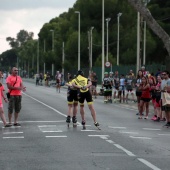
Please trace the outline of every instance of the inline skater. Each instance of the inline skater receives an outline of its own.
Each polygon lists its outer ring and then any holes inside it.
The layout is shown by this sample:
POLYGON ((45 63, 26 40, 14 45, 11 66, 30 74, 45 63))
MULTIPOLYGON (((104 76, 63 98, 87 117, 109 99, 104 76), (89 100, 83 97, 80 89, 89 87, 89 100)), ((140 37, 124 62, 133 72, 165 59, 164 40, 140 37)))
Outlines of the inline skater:
POLYGON ((105 71, 103 80, 102 84, 102 88, 104 88, 104 103, 110 102, 110 91, 112 87, 111 81, 108 75, 108 72, 106 72, 105 71))
POLYGON ((91 76, 91 78, 92 86, 90 87, 92 95, 93 96, 96 98, 97 98, 97 90, 96 92, 97 83, 98 79, 96 74, 94 71, 91 76))
POLYGON ((60 94, 61 82, 61 78, 62 76, 60 72, 58 71, 57 70, 55 78, 56 80, 56 89, 60 94))
POLYGON ((119 98, 119 93, 118 93, 120 81, 119 83, 119 79, 120 80, 118 71, 115 71, 115 74, 113 78, 114 94, 113 97, 114 98, 114 102, 116 102, 116 98, 119 98))
POLYGON ((120 79, 119 92, 119 96, 118 94, 119 98, 119 101, 121 104, 122 98, 124 103, 125 99, 125 81, 124 74, 122 74, 120 79), (122 96, 123 93, 123 98, 122 96))
POLYGON ((109 73, 109 77, 111 84, 109 95, 109 99, 112 104, 112 91, 114 78, 113 76, 113 72, 112 71, 109 73))
POLYGON ((77 122, 77 118, 76 118, 78 107, 77 89, 78 88, 73 87, 72 82, 73 84, 74 79, 72 77, 70 73, 68 77, 68 83, 67 81, 66 86, 68 86, 67 94, 68 108, 68 112, 67 116, 66 121, 68 124, 68 128, 71 121, 71 115, 72 117, 73 127, 75 127, 77 122))
POLYGON ((91 111, 91 113, 94 123, 94 124, 99 130, 99 124, 96 119, 96 112, 94 108, 93 103, 92 96, 89 90, 89 88, 91 85, 92 84, 90 80, 84 77, 84 72, 82 70, 78 70, 76 78, 75 78, 73 83, 72 83, 74 87, 76 87, 78 90, 78 98, 80 105, 80 112, 82 120, 83 129, 85 129, 85 117, 84 104, 84 100, 86 100, 90 111, 91 111))
POLYGON ((126 89, 126 101, 128 104, 128 95, 131 94, 133 102, 134 101, 135 102, 134 94, 133 89, 134 85, 133 84, 133 80, 132 73, 129 73, 128 77, 125 79, 126 89))

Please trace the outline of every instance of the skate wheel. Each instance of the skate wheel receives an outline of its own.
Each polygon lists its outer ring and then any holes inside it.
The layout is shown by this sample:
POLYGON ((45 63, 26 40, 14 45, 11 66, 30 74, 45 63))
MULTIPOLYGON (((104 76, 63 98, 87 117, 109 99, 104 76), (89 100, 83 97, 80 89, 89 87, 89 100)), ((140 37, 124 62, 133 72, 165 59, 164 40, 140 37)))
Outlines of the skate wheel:
POLYGON ((83 126, 83 130, 86 130, 86 128, 87 127, 83 126))
POLYGON ((68 129, 69 128, 69 124, 67 124, 68 129))

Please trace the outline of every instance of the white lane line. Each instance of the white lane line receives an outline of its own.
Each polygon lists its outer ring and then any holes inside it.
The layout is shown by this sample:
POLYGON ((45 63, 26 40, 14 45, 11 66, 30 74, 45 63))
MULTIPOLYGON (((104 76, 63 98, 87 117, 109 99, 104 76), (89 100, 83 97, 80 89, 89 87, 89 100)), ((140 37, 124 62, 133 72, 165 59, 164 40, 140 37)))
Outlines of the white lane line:
POLYGON ((51 133, 60 132, 64 132, 60 130, 58 131, 41 131, 44 133, 51 133))
POLYGON ((2 134, 22 134, 24 132, 5 132, 2 134))
POLYGON ((151 139, 153 138, 143 137, 139 137, 133 136, 129 136, 130 138, 139 139, 151 139))
POLYGON ((109 135, 87 135, 90 137, 104 137, 102 136, 106 137, 109 137, 109 135))
POLYGON ((100 136, 101 139, 104 139, 106 140, 109 139, 105 136, 100 136))
MULTIPOLYGON (((92 125, 85 125, 86 127, 89 126, 90 127, 92 125)), ((80 124, 78 125, 76 126, 83 126, 80 124)))
POLYGON ((162 129, 158 129, 148 128, 143 128, 143 130, 147 130, 156 131, 160 131, 162 129))
POLYGON ((121 131, 118 133, 130 134, 138 134, 138 132, 129 132, 121 131))
POLYGON ((106 140, 108 143, 112 144, 116 143, 114 141, 110 140, 106 140))
POLYGON ((38 125, 39 128, 44 127, 56 127, 56 125, 38 125))
POLYGON ((159 135, 166 136, 170 136, 170 134, 157 134, 159 135))
POLYGON ((86 131, 87 132, 96 131, 98 130, 80 130, 85 132, 86 131))
POLYGON ((3 137, 3 139, 9 139, 12 138, 10 139, 20 138, 24 138, 24 136, 19 136, 17 137, 3 137))
POLYGON ((58 121, 21 121, 19 122, 30 123, 35 123, 33 122, 38 123, 56 123, 65 122, 65 120, 62 120, 58 121))
POLYGON ((47 138, 66 138, 68 136, 44 136, 47 138))
POLYGON ((126 129, 126 127, 115 127, 109 126, 109 128, 118 129, 126 129))
POLYGON ((161 169, 152 164, 146 160, 141 158, 138 158, 139 161, 143 163, 147 166, 154 170, 161 170, 161 169))
MULTIPOLYGON (((68 116, 64 114, 50 106, 46 104, 31 96, 25 93, 22 93, 25 95, 38 102, 47 107, 61 115, 65 117, 66 117, 68 116)), ((81 123, 77 122, 77 124, 81 125, 81 123)))
POLYGON ((118 144, 114 144, 114 146, 115 146, 119 149, 123 150, 127 155, 132 156, 137 156, 135 155, 131 152, 126 149, 120 145, 118 144))

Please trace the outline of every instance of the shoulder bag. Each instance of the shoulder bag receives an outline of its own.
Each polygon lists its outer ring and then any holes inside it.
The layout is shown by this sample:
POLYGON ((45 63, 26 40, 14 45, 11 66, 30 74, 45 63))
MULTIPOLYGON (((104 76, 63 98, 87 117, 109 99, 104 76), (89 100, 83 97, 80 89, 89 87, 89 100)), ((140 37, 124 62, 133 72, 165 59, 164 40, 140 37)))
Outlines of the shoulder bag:
MULTIPOLYGON (((10 90, 10 91, 6 93, 6 95, 9 101, 10 97, 10 94, 13 89, 10 90)), ((13 87, 14 87, 17 81, 17 77, 16 75, 16 80, 14 84, 13 83, 13 87)))

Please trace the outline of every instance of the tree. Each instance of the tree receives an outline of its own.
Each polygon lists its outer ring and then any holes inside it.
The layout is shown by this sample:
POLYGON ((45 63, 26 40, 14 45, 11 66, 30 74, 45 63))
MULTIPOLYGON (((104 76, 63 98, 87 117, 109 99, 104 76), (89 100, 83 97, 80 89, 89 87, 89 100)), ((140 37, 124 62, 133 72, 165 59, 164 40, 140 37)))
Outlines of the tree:
POLYGON ((153 17, 151 13, 147 7, 143 4, 141 0, 128 0, 129 3, 138 11, 139 11, 142 16, 146 22, 147 24, 150 28, 162 41, 163 42, 166 49, 168 53, 168 55, 166 59, 166 63, 167 69, 170 69, 170 37, 158 23, 153 17))

